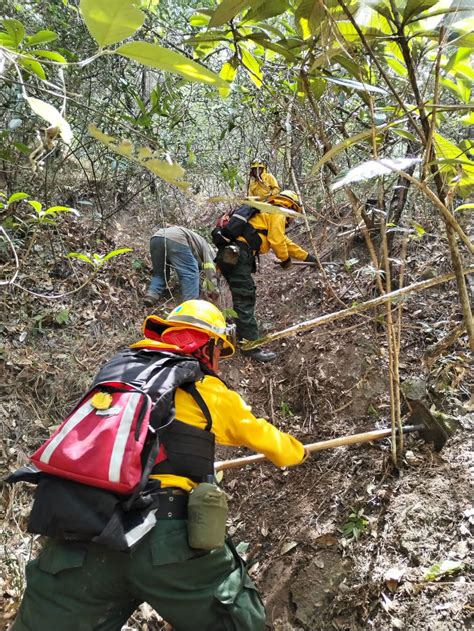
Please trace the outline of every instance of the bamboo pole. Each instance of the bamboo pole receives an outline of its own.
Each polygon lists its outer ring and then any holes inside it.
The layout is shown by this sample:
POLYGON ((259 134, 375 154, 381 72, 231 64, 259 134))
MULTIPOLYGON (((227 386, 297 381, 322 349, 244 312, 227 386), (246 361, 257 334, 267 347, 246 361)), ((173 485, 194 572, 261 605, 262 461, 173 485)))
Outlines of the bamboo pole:
MULTIPOLYGON (((355 315, 357 315, 371 309, 408 294, 418 292, 450 281, 456 278, 455 274, 451 273, 415 283, 394 291, 377 297, 364 303, 352 307, 328 314, 297 324, 291 326, 281 331, 269 334, 256 340, 245 342, 242 346, 242 350, 248 350, 281 339, 289 337, 301 332, 311 330, 317 327, 355 315)), ((464 275, 474 273, 474 266, 463 270, 464 275)))

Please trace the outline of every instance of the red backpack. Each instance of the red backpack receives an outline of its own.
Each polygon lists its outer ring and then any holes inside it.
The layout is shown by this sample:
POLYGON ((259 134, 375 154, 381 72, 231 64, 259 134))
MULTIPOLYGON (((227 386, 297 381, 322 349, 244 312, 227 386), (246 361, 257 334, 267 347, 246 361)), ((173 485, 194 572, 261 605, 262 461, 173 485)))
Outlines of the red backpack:
POLYGON ((116 493, 129 494, 137 490, 141 483, 146 481, 158 455, 159 442, 153 440, 156 430, 168 419, 159 417, 160 407, 166 413, 165 400, 172 411, 175 388, 185 383, 192 383, 202 375, 198 362, 175 355, 164 355, 150 364, 148 357, 146 368, 136 375, 138 369, 143 368, 135 359, 140 356, 135 352, 126 351, 104 366, 94 384, 51 437, 31 456, 32 463, 40 470, 49 474, 116 493), (154 423, 150 424, 152 411, 154 412, 154 423), (146 444, 150 453, 143 453, 146 444))
POLYGON ((90 390, 80 401, 54 434, 31 456, 31 460, 41 471, 85 484, 124 494, 133 492, 140 483, 142 476, 141 454, 149 429, 149 421, 152 404, 150 396, 129 384, 108 382, 102 382, 90 390))
POLYGON ((128 349, 119 353, 103 366, 90 389, 51 437, 33 454, 31 463, 11 474, 5 481, 12 483, 23 481, 37 484, 33 506, 28 521, 27 531, 66 541, 91 541, 115 550, 131 551, 156 523, 156 512, 160 505, 160 481, 150 479, 151 472, 158 468, 180 475, 196 475, 199 479, 213 471, 214 453, 214 435, 210 430, 213 422, 208 409, 194 384, 203 378, 206 370, 195 358, 164 352, 128 349), (207 421, 205 431, 176 419, 174 399, 177 387, 185 389, 195 400, 207 421), (177 453, 175 444, 192 445, 182 472, 177 464, 182 460, 181 452, 177 453), (188 433, 199 434, 197 443, 189 440, 188 433), (181 443, 178 439, 183 432, 183 425, 186 431, 181 443))

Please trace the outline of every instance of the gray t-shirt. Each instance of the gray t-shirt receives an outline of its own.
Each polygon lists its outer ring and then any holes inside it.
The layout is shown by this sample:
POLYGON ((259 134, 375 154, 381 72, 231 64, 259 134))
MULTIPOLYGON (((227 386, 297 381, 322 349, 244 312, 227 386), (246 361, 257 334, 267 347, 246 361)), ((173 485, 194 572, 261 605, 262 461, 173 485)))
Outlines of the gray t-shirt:
POLYGON ((152 235, 162 237, 189 247, 199 264, 199 268, 203 270, 208 280, 212 282, 215 287, 217 283, 216 268, 214 262, 216 252, 208 242, 201 236, 192 230, 178 226, 173 226, 160 229, 152 235))

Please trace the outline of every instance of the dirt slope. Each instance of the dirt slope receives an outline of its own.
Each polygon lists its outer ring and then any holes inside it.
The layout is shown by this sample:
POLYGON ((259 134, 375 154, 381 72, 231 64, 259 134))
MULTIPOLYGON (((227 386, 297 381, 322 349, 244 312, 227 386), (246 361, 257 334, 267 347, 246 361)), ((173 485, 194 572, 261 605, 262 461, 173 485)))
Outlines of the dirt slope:
MULTIPOLYGON (((417 438, 409 436, 402 469, 392 469, 388 442, 323 452, 297 468, 282 471, 268 464, 226 473, 223 483, 231 499, 230 531, 236 543, 243 542, 253 575, 265 595, 270 630, 287 631, 417 629, 452 630, 467 628, 473 611, 469 537, 474 515, 468 469, 473 459, 468 434, 473 408, 467 346, 463 336, 427 365, 423 355, 461 320, 453 286, 447 285, 411 298, 404 306, 401 370, 403 378, 418 377, 427 387, 426 403, 457 417, 462 426, 439 455, 417 438), (450 560, 452 572, 427 581, 429 567, 450 560)), ((7 396, 3 398, 0 463, 2 473, 14 469, 44 439, 92 378, 98 365, 119 348, 139 336, 139 327, 146 313, 139 300, 149 274, 144 262, 149 225, 133 220, 97 237, 106 249, 123 245, 124 235, 136 249, 132 259, 116 259, 107 274, 91 282, 76 296, 49 303, 24 294, 10 295, 4 303, 6 344, 4 372, 7 396)), ((279 360, 263 367, 240 357, 224 366, 223 377, 251 403, 255 412, 308 443, 389 424, 386 339, 382 319, 356 318, 274 345, 279 360)), ((263 327, 272 331, 341 307, 327 298, 320 273, 295 267, 283 273, 267 255, 256 278, 259 289, 258 312, 263 327)), ((3 489, 4 518, 2 541, 3 628, 13 618, 21 591, 23 567, 38 543, 23 532, 31 497, 29 489, 3 489)), ((330 282, 348 305, 361 298, 367 282, 353 277, 339 263, 326 267, 330 282)), ((38 291, 51 291, 51 281, 38 258, 21 283, 38 291)), ((158 616, 146 607, 130 623, 129 629, 161 629, 158 616)), ((407 282, 419 281, 420 251, 408 263, 407 282)), ((69 289, 77 281, 59 271, 53 290, 69 289)), ((79 248, 83 236, 72 228, 67 239, 69 249, 79 248)), ((225 449, 219 457, 232 457, 245 451, 225 449)), ((364 256, 357 244, 346 256, 364 256)), ((422 254, 429 266, 432 247, 422 254)), ((339 260, 345 256, 333 250, 332 259, 339 260)), ((231 306, 224 291, 223 306, 231 306)))

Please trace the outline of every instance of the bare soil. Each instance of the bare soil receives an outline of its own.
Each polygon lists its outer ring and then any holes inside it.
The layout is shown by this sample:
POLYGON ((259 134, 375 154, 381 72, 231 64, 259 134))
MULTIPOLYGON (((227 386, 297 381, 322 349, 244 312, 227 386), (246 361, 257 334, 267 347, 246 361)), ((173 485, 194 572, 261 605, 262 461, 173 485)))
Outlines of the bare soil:
MULTIPOLYGON (((268 628, 274 631, 381 630, 395 629, 449 631, 470 628, 473 613, 471 537, 474 515, 469 469, 472 465, 472 444, 469 435, 473 422, 472 376, 467 342, 463 335, 433 356, 435 345, 462 320, 453 283, 411 297, 403 306, 401 378, 417 377, 426 387, 425 402, 434 409, 457 418, 460 428, 439 454, 415 435, 408 436, 402 466, 393 468, 388 441, 321 452, 296 468, 280 470, 267 463, 225 473, 223 484, 231 500, 229 530, 236 544, 242 542, 252 575, 264 595, 268 614, 268 628), (427 572, 431 567, 451 560, 451 573, 427 572)), ((131 257, 118 258, 76 295, 49 302, 19 291, 8 293, 4 301, 4 351, 0 465, 2 475, 20 465, 62 419, 71 405, 82 393, 102 362, 119 348, 140 337, 140 325, 147 312, 140 303, 149 275, 147 253, 148 220, 137 217, 117 223, 113 231, 91 233, 84 224, 79 232, 71 221, 64 244, 68 251, 80 249, 85 233, 107 251, 126 243, 136 249, 131 257)), ((387 348, 383 313, 353 318, 272 345, 279 358, 270 365, 258 365, 240 356, 223 367, 223 376, 252 406, 254 412, 307 443, 390 425, 387 348)), ((260 273, 256 275, 259 319, 264 330, 276 330, 343 307, 330 297, 320 272, 295 266, 286 273, 276 266, 271 255, 262 258, 260 273)), ((31 488, 2 488, 4 513, 1 553, 3 629, 14 619, 23 586, 24 567, 39 543, 24 530, 31 501, 31 488)), ((58 293, 78 286, 85 273, 60 268, 52 281, 46 263, 48 242, 37 241, 41 249, 20 284, 40 293, 58 293)), ((348 271, 338 262, 325 267, 329 282, 346 304, 367 298, 368 278, 348 271)), ((445 247, 436 241, 414 246, 407 261, 406 284, 419 280, 420 270, 436 263, 436 271, 442 273, 447 265, 434 254, 445 247)), ((164 628, 160 617, 145 604, 129 623, 128 629, 147 631, 164 628)), ((354 257, 364 260, 362 244, 354 243, 347 252, 325 246, 323 258, 336 261, 354 257)), ((220 449, 220 459, 244 454, 246 450, 220 449)), ((223 307, 230 306, 230 297, 224 290, 223 307)), ((174 306, 172 297, 163 308, 174 306)))

